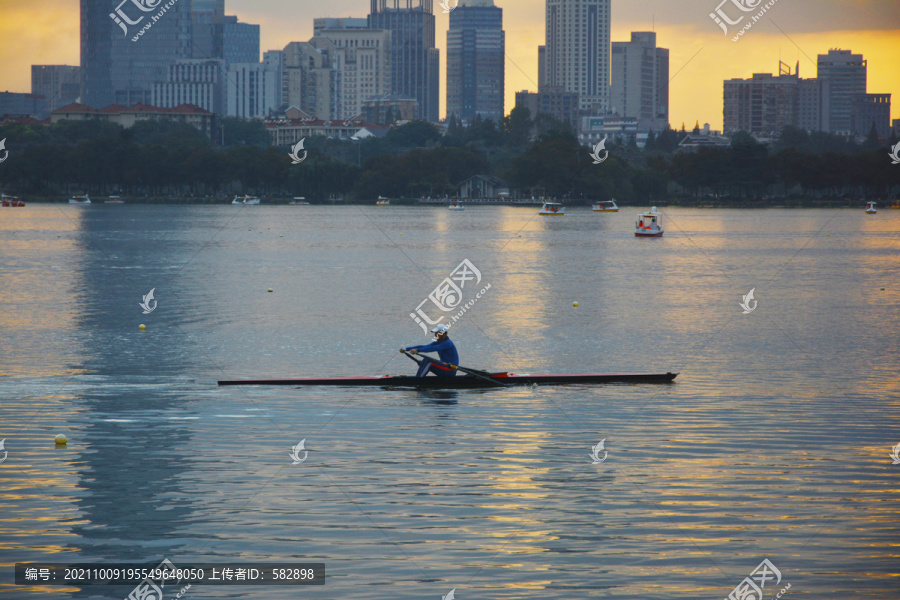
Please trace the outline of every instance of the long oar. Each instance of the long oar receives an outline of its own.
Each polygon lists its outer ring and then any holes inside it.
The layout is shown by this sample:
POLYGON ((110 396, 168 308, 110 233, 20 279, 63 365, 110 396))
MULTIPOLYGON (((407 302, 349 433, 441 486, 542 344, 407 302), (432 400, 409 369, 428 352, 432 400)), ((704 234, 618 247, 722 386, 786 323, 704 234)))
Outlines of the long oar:
MULTIPOLYGON (((423 361, 426 358, 433 363, 452 369, 461 371, 480 378, 502 387, 509 387, 509 385, 499 381, 485 372, 467 368, 457 365, 453 365, 431 357, 423 357, 423 361)), ((417 363, 421 361, 416 360, 410 352, 402 348, 401 351, 417 363)))

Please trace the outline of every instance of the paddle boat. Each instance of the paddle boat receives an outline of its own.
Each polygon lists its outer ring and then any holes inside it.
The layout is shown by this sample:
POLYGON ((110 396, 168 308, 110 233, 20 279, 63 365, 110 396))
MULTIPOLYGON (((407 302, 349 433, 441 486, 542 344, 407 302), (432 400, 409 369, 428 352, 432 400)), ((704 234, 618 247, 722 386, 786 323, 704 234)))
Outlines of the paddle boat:
POLYGON ((465 206, 464 206, 459 203, 453 202, 455 203, 450 204, 448 208, 451 210, 457 211, 461 211, 465 210, 465 206))
POLYGON ((88 195, 86 194, 82 196, 74 196, 68 200, 69 204, 82 205, 90 205, 91 201, 88 195))
POLYGON ((539 214, 543 216, 565 216, 565 207, 561 203, 551 202, 544 202, 539 214))
POLYGON ((619 208, 616 204, 614 200, 609 201, 603 201, 593 204, 592 208, 593 212, 612 212, 614 213, 619 212, 619 208))
POLYGON ((385 197, 378 196, 376 203, 376 205, 384 206, 389 205, 390 205, 390 200, 387 198, 383 198, 385 197))
POLYGON ((121 200, 120 196, 114 195, 113 196, 109 196, 109 197, 105 202, 105 204, 124 204, 124 200, 121 200))
POLYGON ((865 211, 868 214, 875 214, 877 213, 876 202, 870 200, 867 204, 865 211))
POLYGON ((24 207, 25 203, 19 200, 18 197, 12 196, 5 194, 0 194, 0 206, 5 207, 24 207))
POLYGON ((661 226, 661 215, 655 206, 649 212, 639 213, 635 226, 635 237, 662 237, 664 232, 661 226))
POLYGON ((242 199, 236 195, 232 203, 234 205, 260 205, 260 198, 246 195, 242 199))

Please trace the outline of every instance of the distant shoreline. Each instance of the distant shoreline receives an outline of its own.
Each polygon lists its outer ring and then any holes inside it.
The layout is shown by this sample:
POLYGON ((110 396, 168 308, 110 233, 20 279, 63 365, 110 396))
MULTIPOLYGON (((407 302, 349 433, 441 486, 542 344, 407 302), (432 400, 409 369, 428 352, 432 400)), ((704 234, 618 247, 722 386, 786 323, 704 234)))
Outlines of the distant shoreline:
MULTIPOLYGON (((668 200, 651 200, 641 203, 632 203, 616 200, 620 209, 629 208, 640 209, 652 205, 662 208, 676 207, 714 209, 767 209, 780 208, 784 209, 807 208, 865 208, 868 199, 780 199, 768 201, 732 201, 722 200, 713 203, 708 199, 693 199, 673 198, 668 200)), ((543 203, 539 200, 523 202, 471 202, 452 198, 437 202, 422 203, 417 199, 392 199, 390 206, 434 208, 444 208, 452 203, 458 203, 472 208, 509 207, 531 208, 538 207, 543 203)), ((125 196, 122 204, 131 205, 191 205, 195 206, 210 205, 231 205, 231 199, 177 198, 140 198, 132 199, 125 196)), ((376 206, 376 200, 318 202, 306 199, 307 205, 289 205, 293 198, 266 199, 262 197, 260 206, 376 206)), ((19 199, 27 204, 40 204, 69 205, 67 200, 37 198, 19 195, 19 199)), ((597 200, 558 200, 548 199, 572 208, 584 207, 589 209, 597 200)), ((900 200, 875 199, 878 208, 890 209, 892 204, 900 204, 900 200)), ((92 198, 92 205, 102 205, 106 203, 105 197, 92 198)))

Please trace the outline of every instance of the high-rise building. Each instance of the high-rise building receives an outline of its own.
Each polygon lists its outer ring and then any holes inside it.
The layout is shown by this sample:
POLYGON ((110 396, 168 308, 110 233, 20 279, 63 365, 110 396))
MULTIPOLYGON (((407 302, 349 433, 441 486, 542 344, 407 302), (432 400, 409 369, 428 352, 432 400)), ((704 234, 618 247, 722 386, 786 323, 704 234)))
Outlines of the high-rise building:
POLYGON ((136 103, 150 103, 153 83, 166 80, 169 66, 178 60, 191 57, 191 2, 178 2, 171 6, 159 4, 154 9, 142 9, 138 3, 124 3, 119 0, 80 0, 81 32, 82 97, 84 104, 100 109, 111 104, 129 106, 136 103))
POLYGON ((473 120, 478 116, 500 122, 504 116, 505 54, 505 33, 502 28, 502 9, 493 5, 493 0, 460 0, 458 6, 449 14, 449 29, 447 35, 447 98, 446 103, 447 115, 455 115, 465 120, 473 120))
POLYGON ((286 56, 283 50, 270 50, 263 53, 263 63, 266 67, 266 70, 272 73, 276 83, 276 95, 273 99, 274 105, 278 112, 282 112, 288 108, 285 95, 285 86, 286 56))
POLYGON ((891 94, 860 94, 851 98, 851 135, 864 136, 868 135, 874 125, 878 136, 882 138, 888 138, 891 133, 890 111, 891 105, 891 94))
POLYGON ((223 56, 226 62, 226 66, 236 63, 260 63, 260 25, 238 22, 237 16, 225 16, 223 20, 223 56))
POLYGON ((168 81, 155 83, 153 87, 152 105, 157 107, 172 108, 185 104, 193 105, 215 114, 224 115, 226 111, 225 100, 225 68, 223 59, 183 59, 170 66, 168 81))
POLYGON ((361 114, 367 100, 389 96, 391 92, 391 32, 357 27, 347 19, 316 19, 315 36, 308 42, 294 42, 285 47, 285 104, 297 107, 307 114, 322 120, 351 119, 361 114))
POLYGON ((392 92, 398 96, 414 98, 418 101, 420 109, 419 117, 436 123, 439 117, 439 51, 435 46, 435 20, 432 0, 371 0, 371 9, 367 19, 369 28, 391 31, 391 52, 392 92))
POLYGON ((570 126, 573 131, 577 131, 580 112, 578 94, 557 88, 546 86, 537 93, 526 91, 515 92, 516 106, 522 106, 527 107, 533 118, 541 114, 549 115, 570 126))
POLYGON ((609 110, 610 63, 610 0, 546 0, 546 44, 544 65, 547 86, 559 87, 568 92, 573 92, 579 95, 580 108, 599 115, 609 110))
POLYGON ((611 52, 610 111, 625 117, 636 117, 639 131, 653 130, 659 132, 668 128, 669 90, 668 86, 669 72, 669 49, 656 47, 656 34, 652 32, 632 32, 630 42, 613 42, 611 52))
POLYGON ((192 57, 198 59, 219 59, 224 58, 224 0, 192 0, 192 57))
POLYGON ((828 80, 830 88, 829 93, 830 132, 848 134, 852 132, 851 119, 851 109, 852 99, 867 92, 867 62, 862 55, 855 55, 849 50, 834 50, 829 50, 827 55, 818 55, 818 78, 828 80))
POLYGON ((231 117, 250 118, 265 118, 282 107, 282 72, 279 68, 280 61, 268 52, 268 61, 261 63, 234 63, 229 66, 226 79, 226 87, 227 115, 231 117))
POLYGON ((32 94, 5 92, 0 92, 0 117, 6 116, 13 117, 31 117, 37 119, 44 119, 50 116, 47 100, 44 96, 32 94))
MULTIPOLYGON (((334 54, 325 52, 308 42, 291 42, 284 48, 285 62, 285 74, 284 78, 288 107, 295 107, 312 117, 327 120, 337 113, 341 105, 339 71, 336 67, 334 54)), ((320 46, 330 44, 326 38, 321 38, 320 46)))
POLYGON ((736 79, 726 80, 724 84, 724 133, 730 133, 741 131, 763 136, 778 136, 786 126, 796 127, 798 120, 798 73, 791 73, 787 65, 781 63, 779 77, 769 74, 753 74, 752 79, 736 79))
POLYGON ((546 78, 546 46, 541 44, 538 48, 538 89, 540 89, 547 85, 546 78))
POLYGON ((81 94, 81 67, 62 65, 32 65, 32 83, 31 94, 43 96, 47 101, 47 110, 51 111, 63 106, 76 102, 81 94))
POLYGON ((827 132, 831 130, 830 119, 830 83, 827 79, 815 78, 809 79, 800 79, 798 86, 798 118, 797 127, 810 131, 822 131, 827 132))
POLYGON ((361 29, 344 19, 344 23, 332 23, 333 27, 320 27, 316 29, 316 34, 309 43, 334 57, 333 64, 338 73, 337 79, 340 99, 338 113, 326 118, 337 119, 350 119, 361 114, 365 102, 370 99, 382 97, 391 93, 391 32, 385 30, 361 29))

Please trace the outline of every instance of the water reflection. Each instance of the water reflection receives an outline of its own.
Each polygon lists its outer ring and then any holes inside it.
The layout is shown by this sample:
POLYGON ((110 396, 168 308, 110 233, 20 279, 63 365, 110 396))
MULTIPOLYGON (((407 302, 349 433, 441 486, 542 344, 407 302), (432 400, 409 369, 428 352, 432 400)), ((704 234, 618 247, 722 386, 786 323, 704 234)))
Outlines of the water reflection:
POLYGON ((422 404, 438 406, 455 406, 458 402, 459 392, 454 390, 417 390, 416 397, 422 404))
POLYGON ((76 294, 81 287, 80 252, 77 242, 82 219, 78 213, 68 214, 59 208, 48 206, 29 206, 21 210, 4 210, 0 224, 0 255, 3 259, 0 281, 0 361, 0 376, 47 377, 81 372, 78 364, 68 368, 67 363, 76 362, 84 350, 80 343, 76 319, 81 307, 76 294))
MULTIPOLYGON (((85 346, 80 358, 86 371, 92 374, 87 385, 76 394, 72 401, 82 407, 87 423, 79 434, 85 449, 73 466, 78 476, 80 518, 71 523, 71 532, 79 537, 78 550, 93 561, 154 561, 176 552, 180 546, 178 531, 189 526, 196 510, 195 499, 182 482, 196 467, 196 458, 188 451, 193 435, 189 399, 176 383, 182 374, 195 374, 206 367, 178 325, 179 309, 173 302, 151 318, 140 313, 139 298, 172 272, 166 265, 187 263, 197 250, 172 241, 161 248, 149 247, 148 241, 167 232, 170 238, 191 225, 189 220, 182 222, 138 218, 134 211, 127 213, 96 206, 81 213, 76 245, 78 249, 78 278, 74 291, 79 309, 74 320, 85 346), (139 332, 137 323, 146 320, 152 324, 147 332, 139 332)), ((85 598, 93 593, 86 589, 77 595, 85 598)), ((177 278, 166 291, 177 289, 177 278)))

